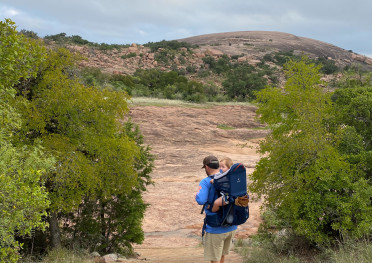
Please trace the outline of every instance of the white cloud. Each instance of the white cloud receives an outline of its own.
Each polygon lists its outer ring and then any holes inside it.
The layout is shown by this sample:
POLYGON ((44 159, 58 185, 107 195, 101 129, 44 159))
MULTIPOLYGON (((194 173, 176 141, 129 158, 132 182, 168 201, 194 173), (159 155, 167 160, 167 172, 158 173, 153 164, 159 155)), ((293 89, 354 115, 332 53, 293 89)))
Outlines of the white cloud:
POLYGON ((11 18, 19 14, 20 12, 18 10, 11 8, 6 7, 2 7, 1 9, 0 7, 0 15, 5 18, 11 18))
POLYGON ((137 43, 145 43, 150 41, 169 40, 211 33, 254 30, 280 31, 324 41, 360 53, 372 53, 371 35, 357 34, 361 32, 372 32, 372 17, 369 12, 372 8, 372 0, 353 0, 352 4, 347 0, 317 0, 309 1, 287 0, 278 1, 274 0, 259 1, 255 0, 202 0, 139 0, 135 1, 123 0, 70 0, 58 1, 36 0, 1 0, 0 7, 0 13, 2 17, 11 17, 17 24, 18 28, 33 30, 41 36, 64 32, 69 35, 79 35, 92 42, 137 43))

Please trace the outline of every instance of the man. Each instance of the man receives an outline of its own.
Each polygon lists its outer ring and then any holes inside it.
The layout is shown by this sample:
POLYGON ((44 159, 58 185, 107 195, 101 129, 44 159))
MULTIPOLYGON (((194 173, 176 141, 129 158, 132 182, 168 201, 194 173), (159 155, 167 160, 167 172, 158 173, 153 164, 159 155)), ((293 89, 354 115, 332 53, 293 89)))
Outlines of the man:
MULTIPOLYGON (((206 232, 204 248, 204 259, 209 260, 213 263, 223 263, 226 255, 228 255, 230 250, 231 244, 237 228, 237 226, 219 227, 212 227, 206 224, 206 232)), ((202 170, 204 168, 208 177, 205 178, 200 182, 198 191, 196 195, 196 200, 199 205, 205 205, 205 213, 207 214, 214 213, 211 211, 214 199, 215 189, 211 181, 214 177, 214 175, 219 173, 219 163, 218 159, 214 156, 211 155, 204 158, 202 170)))

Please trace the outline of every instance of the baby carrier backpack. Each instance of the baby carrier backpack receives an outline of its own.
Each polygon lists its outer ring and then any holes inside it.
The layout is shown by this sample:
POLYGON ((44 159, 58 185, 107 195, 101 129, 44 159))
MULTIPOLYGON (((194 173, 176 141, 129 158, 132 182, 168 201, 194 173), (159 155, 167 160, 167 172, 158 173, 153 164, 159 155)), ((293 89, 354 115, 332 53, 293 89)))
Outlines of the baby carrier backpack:
POLYGON ((249 208, 248 204, 249 198, 247 191, 246 170, 243 164, 237 163, 230 167, 230 169, 224 173, 216 174, 214 177, 214 183, 215 192, 213 200, 208 200, 208 205, 206 209, 211 210, 214 202, 217 198, 223 196, 225 205, 221 206, 219 210, 215 213, 208 213, 205 219, 205 223, 213 227, 226 226, 239 225, 245 223, 249 217, 249 208))

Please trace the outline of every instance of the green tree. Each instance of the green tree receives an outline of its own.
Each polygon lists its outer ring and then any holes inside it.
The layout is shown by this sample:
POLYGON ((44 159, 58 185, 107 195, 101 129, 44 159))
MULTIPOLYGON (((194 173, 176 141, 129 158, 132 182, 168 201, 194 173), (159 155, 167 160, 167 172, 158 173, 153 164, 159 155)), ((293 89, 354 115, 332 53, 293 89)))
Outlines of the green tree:
POLYGON ((321 57, 317 58, 316 62, 317 64, 321 64, 322 66, 320 70, 320 72, 324 73, 325 74, 332 74, 338 71, 339 69, 334 60, 328 59, 329 58, 322 56, 324 57, 321 57))
MULTIPOLYGON (((20 102, 26 98, 30 105, 22 110, 25 124, 18 133, 21 140, 32 143, 36 140, 41 140, 46 152, 56 157, 57 164, 54 170, 45 176, 46 184, 50 199, 49 223, 51 246, 56 247, 61 246, 63 240, 69 236, 59 228, 60 222, 66 215, 70 214, 76 217, 83 215, 76 213, 79 209, 92 212, 88 216, 101 214, 100 210, 93 210, 89 207, 93 201, 101 206, 112 199, 123 203, 123 197, 132 196, 135 191, 139 201, 144 188, 139 187, 144 179, 146 184, 150 183, 149 177, 145 180, 143 176, 148 176, 152 166, 151 155, 147 152, 143 154, 143 148, 137 140, 123 124, 129 110, 127 105, 128 95, 124 92, 85 86, 75 76, 74 66, 76 58, 66 49, 48 50, 47 59, 43 64, 37 77, 31 81, 17 86, 20 102)), ((94 233, 99 236, 108 237, 103 235, 110 230, 105 249, 111 245, 111 234, 121 231, 125 226, 127 217, 140 224, 145 209, 143 209, 131 214, 114 213, 110 219, 118 221, 117 228, 111 227, 108 231, 105 224, 100 224, 100 231, 94 233)), ((133 242, 140 242, 143 232, 141 227, 133 228, 131 232, 133 242)), ((71 231, 80 232, 84 230, 71 227, 71 231)), ((103 210, 103 218, 107 217, 106 210, 103 210)), ((131 207, 127 207, 127 211, 133 211, 131 207)), ((134 203, 127 202, 126 205, 130 206, 134 203)))
POLYGON ((46 225, 42 220, 49 205, 48 195, 42 177, 53 166, 53 159, 45 155, 38 142, 32 145, 26 146, 15 139, 15 131, 21 127, 23 123, 15 99, 16 91, 13 87, 22 80, 36 75, 39 66, 44 58, 43 54, 45 50, 37 42, 17 33, 15 24, 9 19, 0 22, 0 138, 0 222, 0 262, 17 262, 22 244, 16 241, 15 236, 23 236, 30 235, 32 230, 37 228, 44 229, 46 225))
POLYGON ((282 222, 287 222, 282 227, 292 228, 296 234, 318 244, 328 244, 332 242, 342 234, 358 237, 370 232, 372 211, 370 204, 370 197, 372 193, 372 188, 369 184, 364 171, 356 164, 351 163, 339 149, 341 135, 344 131, 342 125, 334 124, 333 119, 335 114, 330 98, 331 94, 324 91, 320 86, 320 80, 319 67, 312 63, 305 57, 300 62, 290 61, 284 66, 287 79, 284 89, 274 88, 268 88, 258 92, 256 100, 260 103, 258 113, 261 120, 269 125, 272 130, 271 134, 260 144, 260 152, 263 156, 257 165, 256 169, 251 176, 252 182, 250 190, 265 198, 265 207, 273 211, 282 222))
POLYGON ((227 79, 222 83, 227 95, 232 99, 251 100, 255 99, 255 91, 262 89, 267 85, 267 81, 263 73, 259 71, 257 72, 253 66, 248 64, 238 64, 231 72, 227 73, 227 79))
POLYGON ((95 198, 90 198, 87 196, 84 200, 84 205, 80 205, 78 209, 78 214, 82 216, 66 215, 63 218, 67 224, 73 222, 72 226, 66 227, 66 232, 71 234, 72 237, 69 243, 72 246, 76 245, 87 248, 93 248, 91 244, 94 244, 94 249, 105 253, 114 251, 119 252, 125 252, 125 248, 131 248, 131 243, 140 243, 144 240, 144 235, 141 228, 144 212, 147 206, 142 199, 142 192, 146 190, 146 186, 151 183, 151 179, 149 175, 152 169, 152 164, 153 158, 149 152, 150 148, 143 145, 143 138, 139 130, 138 126, 129 121, 125 125, 125 131, 131 139, 135 140, 140 149, 140 157, 135 164, 135 168, 138 172, 138 183, 129 193, 119 193, 116 195, 105 195, 103 191, 98 192, 95 198))
POLYGON ((344 132, 340 134, 340 140, 339 147, 348 157, 349 161, 360 165, 360 169, 364 170, 369 178, 372 178, 372 122, 371 118, 372 106, 372 88, 371 73, 347 72, 346 76, 339 85, 342 87, 336 90, 332 97, 335 107, 336 116, 335 121, 338 125, 342 125, 344 128, 344 132))

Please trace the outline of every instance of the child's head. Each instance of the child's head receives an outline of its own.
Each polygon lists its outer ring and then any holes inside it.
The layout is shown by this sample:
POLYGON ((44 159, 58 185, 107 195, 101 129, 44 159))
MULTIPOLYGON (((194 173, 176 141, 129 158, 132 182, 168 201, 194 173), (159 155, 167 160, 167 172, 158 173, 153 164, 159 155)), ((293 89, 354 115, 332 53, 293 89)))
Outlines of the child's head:
POLYGON ((233 162, 230 158, 226 157, 225 157, 221 159, 220 162, 220 169, 224 172, 228 170, 233 164, 233 162))

